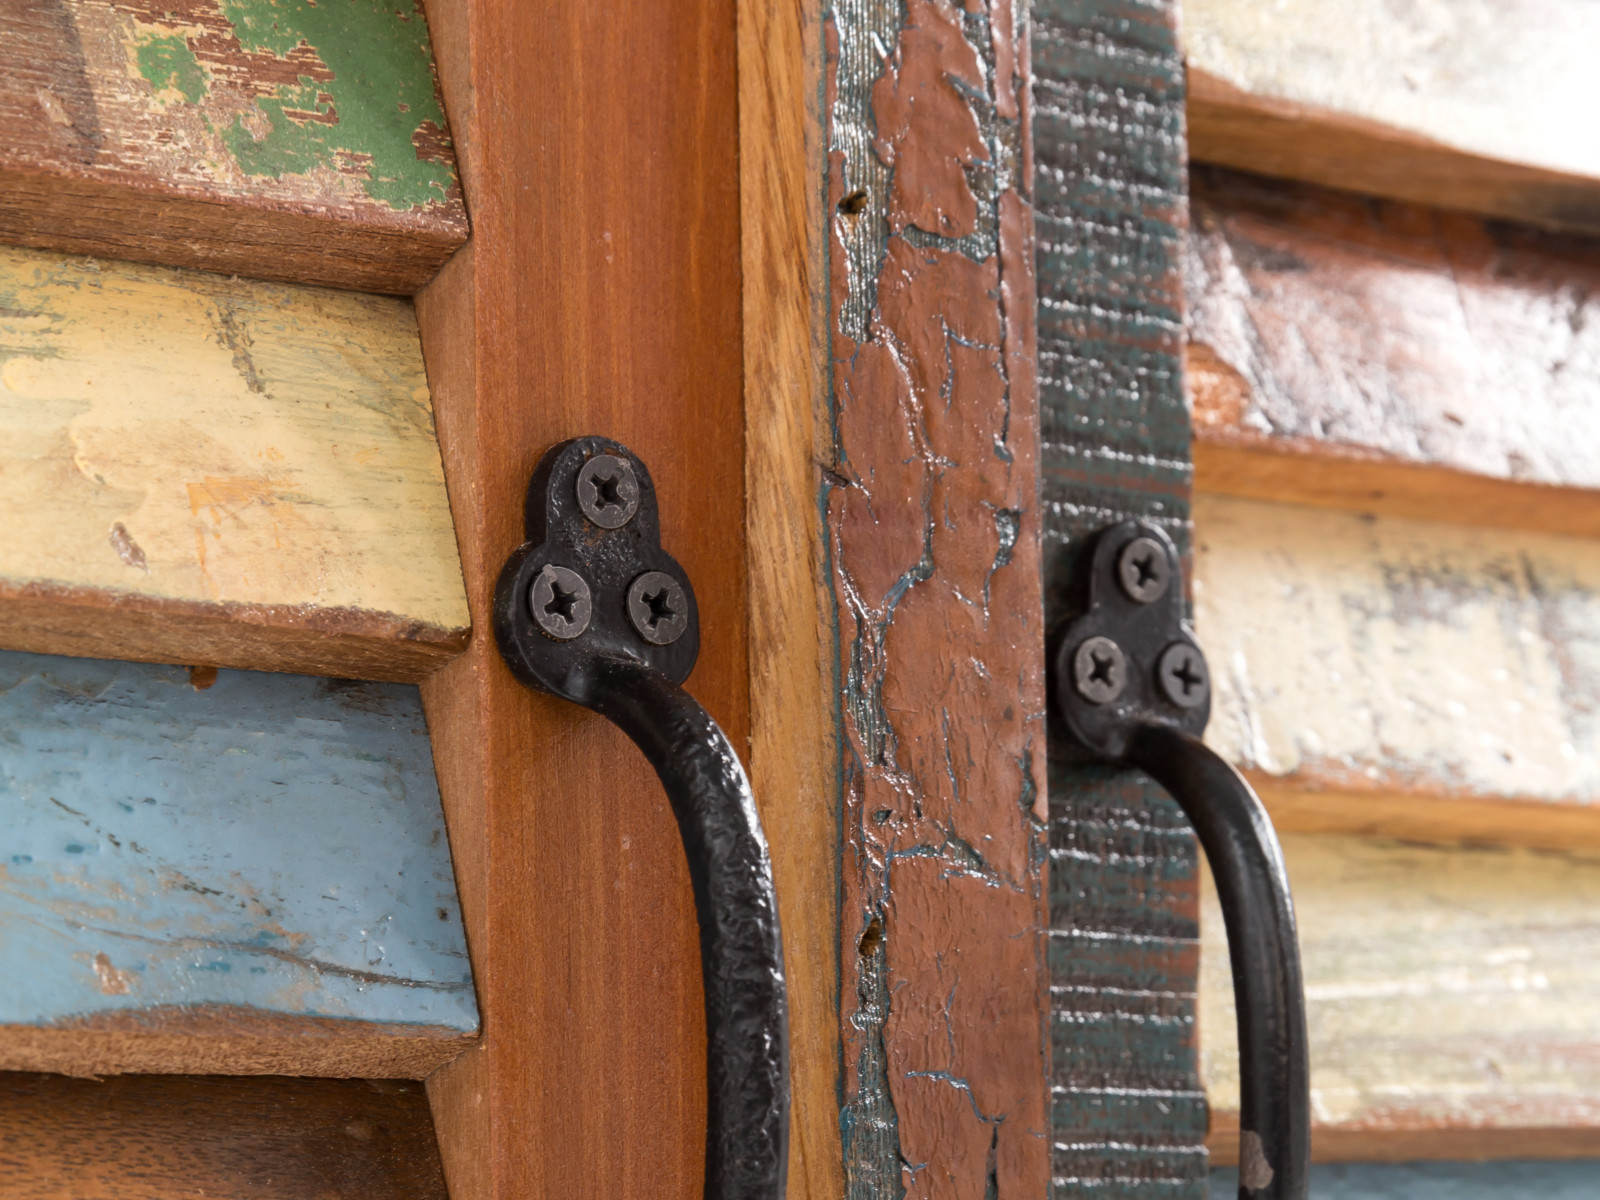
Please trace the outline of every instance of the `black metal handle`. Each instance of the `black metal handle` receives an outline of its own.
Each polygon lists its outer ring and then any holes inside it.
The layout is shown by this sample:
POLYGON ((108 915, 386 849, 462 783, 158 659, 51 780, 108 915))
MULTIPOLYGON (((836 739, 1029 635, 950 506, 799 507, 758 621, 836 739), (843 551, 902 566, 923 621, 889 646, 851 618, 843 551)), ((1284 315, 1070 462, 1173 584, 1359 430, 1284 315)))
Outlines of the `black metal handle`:
POLYGON ((1131 520, 1101 532, 1091 559, 1087 612, 1069 626, 1057 652, 1053 681, 1058 706, 1075 741, 1097 759, 1141 768, 1168 791, 1190 819, 1213 871, 1224 915, 1235 991, 1241 1068, 1240 1200, 1306 1200, 1309 1183, 1310 1139, 1309 1062, 1303 987, 1293 908, 1281 850, 1266 811, 1244 778, 1199 740, 1210 711, 1210 681, 1205 661, 1184 620, 1177 550, 1162 529, 1131 520))
POLYGON ((613 722, 641 749, 663 783, 678 823, 690 870, 699 922, 707 1024, 708 1121, 704 1197, 708 1200, 783 1200, 786 1184, 789 1099, 786 983, 771 862, 748 780, 730 741, 703 707, 681 687, 698 652, 698 615, 692 587, 677 563, 661 549, 654 487, 643 462, 614 440, 592 437, 565 442, 545 454, 530 483, 525 512, 528 541, 509 558, 497 586, 494 625, 502 655, 521 681, 589 708, 613 722))

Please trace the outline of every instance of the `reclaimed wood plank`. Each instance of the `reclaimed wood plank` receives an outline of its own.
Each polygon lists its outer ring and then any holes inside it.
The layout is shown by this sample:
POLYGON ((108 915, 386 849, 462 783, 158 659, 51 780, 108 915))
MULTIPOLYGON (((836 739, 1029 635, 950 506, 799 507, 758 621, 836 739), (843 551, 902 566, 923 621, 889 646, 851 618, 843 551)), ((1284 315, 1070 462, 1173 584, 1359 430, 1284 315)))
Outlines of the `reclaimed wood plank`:
POLYGON ((120 1076, 96 1080, 9 1073, 0 1075, 0 1155, 9 1200, 181 1200, 201 1195, 215 1200, 304 1200, 308 1198, 359 1197, 363 1200, 448 1200, 422 1085, 395 1080, 334 1080, 161 1076, 120 1076))
MULTIPOLYGON (((1600 984, 1600 857, 1594 853, 1489 847, 1431 847, 1379 839, 1321 835, 1285 835, 1283 843, 1299 921, 1310 1031, 1314 1153, 1319 1157, 1390 1158, 1403 1154, 1530 1157, 1537 1147, 1563 1155, 1600 1152, 1600 1028, 1593 1001, 1600 984)), ((1238 1085, 1233 999, 1220 907, 1208 878, 1203 890, 1200 1024, 1202 1065, 1214 1115, 1212 1151, 1227 1162, 1227 1129, 1237 1129, 1238 1085)))
POLYGON ((1189 67, 1191 152, 1197 160, 1359 191, 1558 227, 1600 232, 1600 136, 1585 116, 1591 107, 1593 46, 1600 44, 1600 11, 1585 0, 1477 0, 1473 4, 1395 5, 1382 0, 1287 0, 1267 7, 1249 0, 1193 0, 1185 7, 1184 38, 1189 67))
MULTIPOLYGON (((1189 420, 1184 400, 1181 257, 1185 193, 1184 82, 1176 3, 1123 0, 1047 0, 1034 6, 1035 130, 1042 460, 1047 628, 1055 629, 1074 615, 1073 569, 1097 529, 1130 516, 1160 522, 1183 548, 1189 546, 1189 420)), ((1196 1073, 1193 1032, 1197 961, 1196 844, 1187 823, 1167 795, 1141 775, 1073 765, 1053 741, 1048 769, 1053 1193, 1057 1198, 1118 1196, 1201 1200, 1205 1196, 1204 1099, 1196 1073)))
POLYGON ((542 451, 563 437, 602 432, 631 446, 648 461, 661 498, 663 542, 693 579, 701 614, 701 659, 688 685, 740 747, 750 734, 740 209, 736 3, 730 0, 532 6, 516 0, 435 0, 428 12, 442 49, 439 65, 475 224, 473 241, 418 298, 418 309, 477 638, 423 687, 484 1019, 484 1041, 428 1081, 447 1179, 455 1200, 640 1196, 693 1200, 703 1191, 705 1050, 698 935, 679 833, 653 772, 627 740, 603 719, 521 687, 503 666, 488 629, 494 583, 507 555, 521 542, 523 492, 542 451), (528 352, 529 331, 549 352, 528 352))
POLYGON ((1043 758, 1044 681, 1038 477, 1028 34, 1014 5, 876 1, 833 8, 828 53, 832 418, 823 495, 837 626, 843 861, 839 924, 845 1195, 851 1199, 1041 1196, 1049 1185, 1043 758))
POLYGON ((406 301, 0 247, 0 509, 7 532, 0 548, 0 646, 34 651, 401 680, 417 680, 465 646, 468 616, 414 317, 406 301))
POLYGON ((247 672, 193 669, 14 653, 0 654, 0 770, 0 960, 9 983, 0 992, 0 1070, 54 1071, 82 1075, 127 1072, 423 1077, 473 1043, 478 1021, 429 745, 416 690, 410 687, 247 672))
POLYGON ((1361 515, 1203 495, 1196 500, 1196 627, 1213 664, 1215 699, 1208 741, 1253 780, 1280 826, 1446 840, 1471 836, 1534 845, 1600 844, 1600 726, 1595 719, 1600 670, 1600 544, 1591 540, 1361 515))
POLYGON ((424 284, 467 238, 467 221, 433 71, 426 20, 418 0, 324 4, 301 0, 13 0, 0 17, 0 128, 0 242, 284 280, 409 294, 424 284))
POLYGON ((1193 171, 1192 222, 1185 258, 1189 388, 1194 408, 1196 486, 1199 490, 1345 508, 1600 536, 1600 242, 1488 222, 1461 214, 1265 180, 1210 167, 1193 171))

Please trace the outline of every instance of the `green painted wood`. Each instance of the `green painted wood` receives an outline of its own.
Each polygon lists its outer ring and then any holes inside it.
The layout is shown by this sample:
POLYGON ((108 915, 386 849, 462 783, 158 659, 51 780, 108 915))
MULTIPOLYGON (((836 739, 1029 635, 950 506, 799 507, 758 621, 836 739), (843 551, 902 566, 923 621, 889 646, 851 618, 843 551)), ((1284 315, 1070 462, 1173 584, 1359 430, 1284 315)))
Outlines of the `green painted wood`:
MULTIPOLYGON (((1183 66, 1176 38, 1177 5, 1171 0, 1043 0, 1034 6, 1035 130, 1039 338, 1048 621, 1053 630, 1072 617, 1079 603, 1069 585, 1073 567, 1093 531, 1130 516, 1156 521, 1187 548, 1191 437, 1182 386, 1180 239, 1185 193, 1183 66)), ((1194 1014, 1197 960, 1196 845, 1175 804, 1140 776, 1073 765, 1053 739, 1050 766, 1050 859, 1054 1181, 1056 1199, 1114 1193, 1121 1200, 1197 1200, 1205 1194, 1205 1106, 1194 1063, 1194 1014)))
MULTIPOLYGON (((1522 1200, 1538 1196, 1539 1200, 1591 1200, 1600 1193, 1600 1161, 1527 1161, 1325 1164, 1312 1167, 1311 1190, 1316 1200, 1522 1200)), ((1212 1196, 1225 1197, 1237 1195, 1238 1175, 1235 1169, 1221 1169, 1211 1172, 1212 1196)))

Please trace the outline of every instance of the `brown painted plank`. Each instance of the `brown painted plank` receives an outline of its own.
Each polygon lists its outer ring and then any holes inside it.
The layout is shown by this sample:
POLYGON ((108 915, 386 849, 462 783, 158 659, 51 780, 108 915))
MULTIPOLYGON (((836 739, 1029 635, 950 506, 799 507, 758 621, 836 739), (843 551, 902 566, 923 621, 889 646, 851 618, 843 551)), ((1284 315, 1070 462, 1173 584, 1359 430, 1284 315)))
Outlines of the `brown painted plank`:
POLYGON ((1600 38, 1600 13, 1584 0, 1489 0, 1473 5, 1393 5, 1381 0, 1297 0, 1266 6, 1247 0, 1195 0, 1185 7, 1185 45, 1189 69, 1189 137, 1194 160, 1557 227, 1600 232, 1600 138, 1584 116, 1592 105, 1592 53, 1600 38))
POLYGON ((741 747, 750 734, 738 122, 735 7, 730 0, 531 6, 516 0, 442 0, 429 8, 452 127, 461 144, 475 239, 418 298, 418 311, 477 636, 466 653, 423 684, 483 1021, 483 1043, 431 1078, 429 1089, 453 1200, 581 1200, 640 1195, 685 1200, 701 1195, 704 1146, 704 1042, 698 935, 678 831, 658 782, 640 754, 602 718, 526 690, 505 670, 488 629, 493 582, 522 535, 523 491, 542 451, 561 438, 597 432, 618 438, 648 461, 660 495, 664 542, 695 582, 703 630, 699 664, 687 685, 741 747))
POLYGON ((772 851, 784 938, 789 1004, 792 1096, 788 1195, 796 1200, 837 1200, 844 1188, 838 1104, 841 1056, 838 1017, 838 787, 831 599, 827 596, 824 535, 818 503, 828 446, 826 349, 822 341, 828 304, 824 198, 816 184, 826 169, 821 93, 823 25, 818 0, 743 0, 739 5, 740 147, 744 353, 746 520, 749 539, 750 775, 772 851))
POLYGON ((1027 197, 1030 77, 1026 37, 1007 2, 973 6, 978 22, 931 0, 836 11, 829 40, 833 421, 825 502, 838 628, 844 856, 840 927, 846 1194, 929 1198, 1042 1196, 1050 1187, 1045 948, 1042 619, 1032 207, 1027 197))
POLYGON ((0 1074, 0 1188, 10 1200, 181 1200, 200 1195, 215 1200, 447 1200, 423 1085, 394 1081, 158 1076, 121 1076, 103 1080, 81 1080, 48 1075, 0 1074))
POLYGON ((1189 388, 1194 408, 1197 489, 1318 505, 1600 536, 1600 242, 1485 221, 1470 216, 1201 167, 1193 172, 1192 223, 1185 263, 1189 388))
POLYGON ((308 0, 14 0, 0 16, 0 128, 0 242, 380 292, 413 293, 466 240, 467 222, 433 72, 426 22, 418 0, 320 5, 308 0))

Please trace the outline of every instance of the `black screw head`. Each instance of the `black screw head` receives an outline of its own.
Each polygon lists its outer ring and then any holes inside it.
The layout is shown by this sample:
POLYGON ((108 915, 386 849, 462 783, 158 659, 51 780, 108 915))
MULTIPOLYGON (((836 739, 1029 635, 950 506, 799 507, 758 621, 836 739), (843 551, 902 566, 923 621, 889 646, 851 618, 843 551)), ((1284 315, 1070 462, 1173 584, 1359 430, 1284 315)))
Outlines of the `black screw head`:
POLYGON ((1117 699, 1125 689, 1127 678, 1126 658, 1115 641, 1103 636, 1087 638, 1075 651, 1073 657, 1074 687, 1083 698, 1095 704, 1109 703, 1117 699))
POLYGON ((589 585, 579 574, 565 567, 547 564, 540 571, 529 588, 528 606, 536 624, 544 634, 557 641, 570 641, 582 635, 589 628, 592 612, 592 599, 589 585))
POLYGON ((638 510, 640 490, 631 462, 617 455, 600 453, 589 459, 580 470, 577 478, 576 489, 580 509, 588 520, 604 529, 617 529, 626 524, 638 510))
POLYGON ((688 604, 684 589, 678 581, 664 572, 651 571, 638 576, 628 588, 626 608, 630 622, 642 638, 654 645, 669 645, 682 636, 688 625, 688 604))
POLYGON ((1184 642, 1175 642, 1164 650, 1158 662, 1157 673, 1162 692, 1169 701, 1181 708, 1192 709, 1204 704, 1209 694, 1209 676, 1204 657, 1192 646, 1184 642))
POLYGON ((1124 592, 1137 603, 1150 604, 1164 595, 1170 583, 1171 571, 1166 549, 1151 537, 1138 537, 1129 542, 1120 553, 1117 562, 1117 578, 1124 592))

